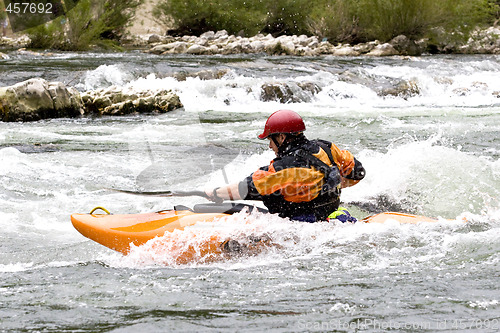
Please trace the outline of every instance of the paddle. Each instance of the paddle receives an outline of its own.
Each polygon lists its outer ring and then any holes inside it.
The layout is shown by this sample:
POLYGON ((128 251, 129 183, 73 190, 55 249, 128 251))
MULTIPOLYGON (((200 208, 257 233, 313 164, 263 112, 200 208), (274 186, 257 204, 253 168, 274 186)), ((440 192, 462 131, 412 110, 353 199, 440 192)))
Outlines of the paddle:
POLYGON ((203 197, 207 199, 209 199, 209 198, 205 192, 201 191, 138 191, 126 190, 110 188, 109 190, 124 193, 136 195, 154 196, 159 197, 177 197, 198 196, 203 197))

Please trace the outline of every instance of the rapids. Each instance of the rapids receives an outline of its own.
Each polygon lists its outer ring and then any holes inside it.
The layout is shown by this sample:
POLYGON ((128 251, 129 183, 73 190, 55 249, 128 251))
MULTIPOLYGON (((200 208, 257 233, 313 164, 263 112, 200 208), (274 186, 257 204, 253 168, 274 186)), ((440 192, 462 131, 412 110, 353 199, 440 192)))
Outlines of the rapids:
POLYGON ((498 277, 500 273, 500 60, 498 56, 438 56, 378 58, 235 56, 192 57, 186 55, 163 57, 134 52, 120 54, 80 53, 41 54, 10 52, 7 60, 0 60, 0 85, 6 86, 34 77, 63 82, 83 91, 116 85, 125 89, 171 89, 179 95, 185 108, 161 115, 44 120, 30 123, 0 123, 0 324, 4 331, 214 331, 282 331, 426 331, 465 330, 491 332, 500 330, 498 277), (365 180, 342 192, 343 203, 359 218, 375 212, 390 210, 439 217, 439 222, 414 225, 380 225, 325 223, 310 224, 293 222, 273 216, 240 213, 212 224, 199 224, 197 234, 191 228, 174 236, 185 246, 194 245, 215 233, 240 240, 254 233, 267 233, 277 245, 257 255, 245 255, 224 260, 176 264, 167 237, 134 249, 125 257, 86 239, 73 229, 68 215, 102 206, 115 213, 141 213, 203 202, 202 198, 165 198, 141 197, 108 191, 110 187, 147 190, 198 189, 238 181, 273 158, 265 143, 255 138, 270 113, 280 108, 294 109, 306 119, 307 137, 327 139, 352 152, 368 170, 365 180), (262 100, 262 86, 268 84, 286 85, 294 99, 289 103, 262 100), (205 71, 225 71, 225 76, 207 81, 188 75, 205 71), (299 88, 303 82, 318 88, 313 92, 299 88), (178 73, 188 74, 185 80, 178 79, 178 73))

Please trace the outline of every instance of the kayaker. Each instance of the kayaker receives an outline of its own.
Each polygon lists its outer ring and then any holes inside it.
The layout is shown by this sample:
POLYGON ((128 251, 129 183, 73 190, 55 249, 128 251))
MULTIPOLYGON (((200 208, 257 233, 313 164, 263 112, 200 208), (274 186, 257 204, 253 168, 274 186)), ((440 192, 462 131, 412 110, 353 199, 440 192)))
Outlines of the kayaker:
POLYGON ((267 119, 263 133, 257 136, 260 140, 269 139, 269 148, 275 152, 276 158, 271 161, 270 165, 260 168, 242 181, 238 183, 206 190, 207 197, 216 202, 226 200, 261 200, 269 211, 294 220, 308 222, 325 221, 332 212, 336 219, 340 216, 347 218, 351 217, 338 211, 339 207, 341 188, 349 187, 354 185, 364 178, 365 171, 361 163, 347 150, 341 150, 333 143, 323 140, 308 140, 303 133, 306 129, 304 122, 300 115, 290 110, 280 110, 275 112, 267 119))

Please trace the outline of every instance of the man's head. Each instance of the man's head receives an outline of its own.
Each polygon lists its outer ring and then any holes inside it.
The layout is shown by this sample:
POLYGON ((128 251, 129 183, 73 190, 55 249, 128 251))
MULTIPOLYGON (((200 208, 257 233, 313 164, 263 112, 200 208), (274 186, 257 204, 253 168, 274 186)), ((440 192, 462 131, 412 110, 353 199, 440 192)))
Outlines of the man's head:
POLYGON ((260 139, 265 139, 274 134, 298 134, 302 132, 306 129, 304 122, 300 115, 293 111, 289 110, 278 110, 268 117, 265 126, 263 133, 257 136, 260 139))
POLYGON ((269 147, 278 155, 279 148, 285 143, 290 141, 296 136, 301 134, 306 128, 302 118, 296 112, 289 110, 278 110, 271 115, 267 120, 262 134, 258 135, 258 139, 269 139, 270 141, 269 147))
POLYGON ((279 154, 279 149, 287 139, 287 138, 286 134, 280 133, 282 134, 274 134, 268 137, 269 141, 269 148, 275 152, 276 156, 280 155, 279 154))

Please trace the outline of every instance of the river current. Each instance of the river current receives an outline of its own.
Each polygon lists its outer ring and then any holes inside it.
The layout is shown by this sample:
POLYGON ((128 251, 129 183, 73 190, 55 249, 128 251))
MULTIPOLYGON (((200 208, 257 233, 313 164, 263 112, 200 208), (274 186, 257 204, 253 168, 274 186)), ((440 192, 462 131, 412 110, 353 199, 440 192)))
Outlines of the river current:
POLYGON ((81 91, 117 86, 130 90, 173 89, 185 107, 167 114, 46 120, 27 123, 0 123, 0 331, 79 332, 225 332, 301 332, 305 331, 418 332, 454 331, 491 332, 500 331, 500 56, 347 57, 193 56, 155 56, 139 52, 119 53, 67 53, 39 54, 10 51, 8 59, 0 60, 0 87, 37 77, 63 82, 81 91), (270 112, 284 108, 296 110, 305 118, 308 138, 325 138, 350 151, 364 164, 367 174, 363 182, 342 192, 343 202, 358 219, 382 211, 398 211, 440 218, 438 222, 413 225, 386 224, 298 223, 270 215, 238 213, 207 228, 204 235, 181 232, 175 237, 189 246, 216 231, 238 239, 259 231, 267 234, 279 245, 260 253, 211 262, 202 260, 187 264, 176 264, 167 244, 163 247, 147 245, 136 247, 125 257, 83 237, 71 226, 70 213, 86 213, 96 206, 103 206, 114 213, 142 213, 205 202, 202 198, 164 198, 136 196, 113 192, 106 189, 179 190, 199 189, 238 181, 274 158, 266 143, 256 138, 270 112), (288 100, 270 100, 263 97, 263 85, 283 86, 288 100), (202 79, 199 72, 217 75, 202 79), (302 89, 305 83, 315 89, 302 89))

